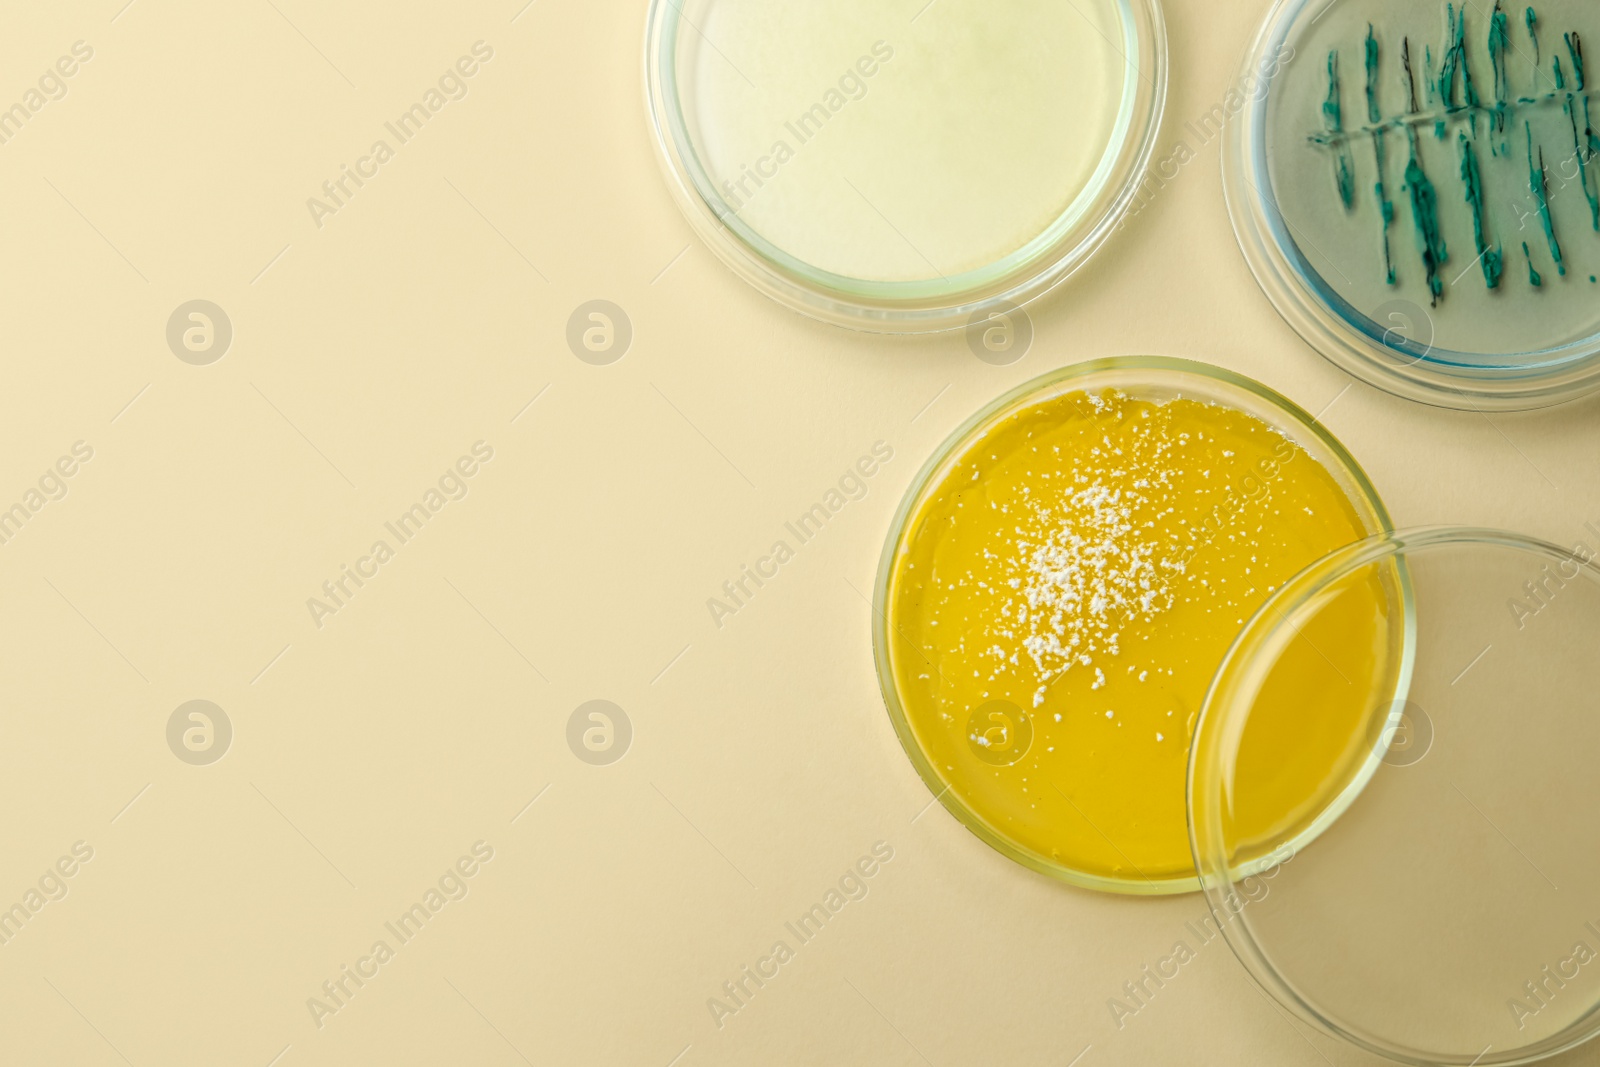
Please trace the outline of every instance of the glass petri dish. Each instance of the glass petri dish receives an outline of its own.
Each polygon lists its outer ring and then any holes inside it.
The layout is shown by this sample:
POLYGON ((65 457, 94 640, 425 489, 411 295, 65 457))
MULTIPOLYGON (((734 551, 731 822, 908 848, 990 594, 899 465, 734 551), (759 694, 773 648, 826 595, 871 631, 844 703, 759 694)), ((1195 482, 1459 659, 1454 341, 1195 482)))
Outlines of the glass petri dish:
POLYGON ((659 155, 676 199, 700 237, 735 271, 771 297, 824 321, 880 332, 928 332, 949 329, 1037 297, 1078 269, 1109 235, 1132 200, 1153 145, 1166 88, 1165 38, 1158 0, 812 0, 652 0, 645 53, 648 102, 659 155))
MULTIPOLYGON (((1357 462, 1310 414, 1257 382, 1205 364, 1163 357, 1128 357, 1088 362, 1053 372, 1000 397, 962 425, 920 470, 897 513, 882 555, 875 589, 874 650, 885 705, 904 750, 933 796, 977 837, 1024 866, 1080 887, 1136 895, 1187 893, 1200 888, 1187 834, 1184 785, 1190 737, 1209 682, 1238 629, 1271 589, 1333 549, 1391 528, 1384 506, 1357 462), (1126 553, 1100 551, 1115 540, 1126 553)), ((1321 733, 1311 742, 1286 736, 1286 762, 1315 784, 1346 769, 1346 752, 1364 748, 1366 723, 1335 704, 1321 733)), ((1378 589, 1361 615, 1346 613, 1337 621, 1373 693, 1393 694, 1400 674, 1399 650, 1379 646, 1378 614, 1397 612, 1389 590, 1378 589)), ((1299 845, 1323 826, 1302 815, 1319 800, 1292 783, 1261 807, 1268 829, 1299 845)), ((1301 663, 1303 685, 1314 691, 1339 682, 1319 661, 1301 663)))
POLYGON ((1387 533, 1332 554, 1282 587, 1248 622, 1219 669, 1199 721, 1189 771, 1190 840, 1215 925, 1261 986, 1304 1019, 1373 1053, 1416 1065, 1520 1065, 1569 1049, 1600 1033, 1600 821, 1600 663, 1593 646, 1600 629, 1600 572, 1593 563, 1600 538, 1566 549, 1510 533, 1452 528, 1387 533), (1319 714, 1298 700, 1283 671, 1298 656, 1317 654, 1308 635, 1349 596, 1375 582, 1400 592, 1407 606, 1384 639, 1414 650, 1393 701, 1351 704, 1344 710, 1367 721, 1367 740, 1356 790, 1331 777, 1308 816, 1326 825, 1313 844, 1243 831, 1234 815, 1269 776, 1259 745, 1289 720, 1306 732, 1320 729, 1319 714))
POLYGON ((1242 77, 1245 100, 1225 136, 1224 185, 1239 245, 1261 287, 1286 321, 1320 354, 1372 385, 1415 401, 1462 409, 1521 409, 1563 402, 1600 386, 1600 108, 1592 105, 1600 72, 1583 67, 1582 39, 1600 40, 1600 9, 1582 0, 1550 0, 1533 6, 1373 0, 1278 0, 1249 50, 1242 77))

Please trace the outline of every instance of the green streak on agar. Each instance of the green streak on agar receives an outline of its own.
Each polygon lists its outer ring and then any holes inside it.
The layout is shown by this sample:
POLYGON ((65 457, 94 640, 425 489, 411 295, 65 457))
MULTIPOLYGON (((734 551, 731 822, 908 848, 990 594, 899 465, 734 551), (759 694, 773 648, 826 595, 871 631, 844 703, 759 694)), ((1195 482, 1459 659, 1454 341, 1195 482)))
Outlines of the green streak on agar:
POLYGON ((1408 91, 1408 113, 1414 114, 1419 110, 1419 106, 1416 93, 1416 84, 1409 44, 1409 36, 1403 38, 1402 57, 1402 66, 1407 81, 1408 91))
MULTIPOLYGON (((1439 80, 1439 93, 1447 110, 1475 109, 1481 104, 1472 76, 1465 39, 1466 13, 1465 3, 1458 12, 1452 3, 1447 5, 1447 44, 1443 57, 1439 80)), ((1471 120, 1476 124, 1475 110, 1471 120)))
POLYGON ((1588 98, 1584 99, 1585 122, 1586 130, 1581 134, 1577 124, 1576 109, 1574 100, 1570 95, 1565 108, 1571 122, 1572 130, 1582 189, 1591 209, 1592 224, 1595 231, 1600 233, 1600 194, 1588 169, 1593 150, 1584 142, 1584 132, 1590 141, 1594 141, 1594 134, 1588 119, 1588 98))
MULTIPOLYGON (((1510 48, 1508 19, 1500 4, 1500 0, 1496 0, 1496 5, 1491 16, 1488 46, 1494 80, 1495 111, 1491 123, 1492 130, 1504 135, 1509 105, 1510 86, 1507 68, 1507 55, 1510 48)), ((1496 151, 1491 144, 1491 155, 1496 151)))
POLYGON ((1423 260, 1433 303, 1436 307, 1444 289, 1438 273, 1448 256, 1447 248, 1440 231, 1436 190, 1421 167, 1414 133, 1411 139, 1411 151, 1405 174, 1406 187, 1409 192, 1418 248, 1423 260))
MULTIPOLYGON (((1332 50, 1329 54, 1327 66, 1329 84, 1328 95, 1322 107, 1325 128, 1331 134, 1339 134, 1343 132, 1338 50, 1332 50)), ((1347 211, 1354 207, 1355 190, 1353 163, 1348 145, 1342 144, 1337 153, 1334 163, 1337 189, 1347 211)))
POLYGON ((1475 243, 1487 288, 1492 290, 1498 287, 1503 271, 1503 257, 1501 251, 1488 245, 1484 229, 1484 207, 1480 168, 1473 142, 1464 132, 1459 135, 1459 145, 1461 157, 1460 176, 1465 187, 1465 198, 1472 215, 1475 243))
POLYGON ((1491 16, 1488 46, 1494 78, 1494 91, 1497 104, 1506 104, 1509 93, 1509 82, 1506 66, 1506 57, 1510 46, 1507 17, 1498 0, 1491 16))
POLYGON ((1575 87, 1577 91, 1581 92, 1585 90, 1585 69, 1580 34, 1576 31, 1564 35, 1574 73, 1575 87))
POLYGON ((1446 38, 1441 57, 1441 64, 1438 76, 1438 94, 1447 109, 1453 108, 1456 101, 1455 89, 1457 80, 1456 76, 1458 53, 1456 45, 1457 35, 1457 17, 1453 3, 1447 6, 1447 29, 1446 38))
POLYGON ((1531 260, 1531 253, 1526 242, 1522 242, 1522 249, 1524 252, 1527 263, 1530 283, 1533 287, 1537 288, 1542 286, 1542 278, 1538 271, 1533 267, 1531 260))
POLYGON ((1464 4, 1459 16, 1457 35, 1457 45, 1458 59, 1465 98, 1465 106, 1472 111, 1471 120, 1476 134, 1477 113, 1482 103, 1471 70, 1470 55, 1465 42, 1466 8, 1464 4))
MULTIPOLYGON (((1452 4, 1448 9, 1448 26, 1445 44, 1441 59, 1441 68, 1436 80, 1433 73, 1433 59, 1430 46, 1427 52, 1428 76, 1430 81, 1429 92, 1430 103, 1437 94, 1446 113, 1453 109, 1454 97, 1453 90, 1454 86, 1455 50, 1450 42, 1455 22, 1454 8, 1452 4)), ((1437 139, 1444 140, 1447 134, 1447 122, 1441 117, 1435 124, 1434 133, 1437 139)))
POLYGON ((1396 275, 1393 263, 1389 232, 1394 216, 1394 206, 1387 194, 1385 185, 1386 157, 1384 131, 1378 124, 1383 120, 1378 97, 1380 49, 1370 22, 1365 47, 1366 74, 1366 94, 1369 122, 1374 125, 1373 138, 1377 177, 1374 188, 1379 203, 1382 222, 1382 240, 1387 284, 1396 285, 1396 275))
POLYGON ((1369 21, 1364 53, 1366 69, 1366 94, 1368 117, 1370 123, 1377 124, 1382 121, 1382 115, 1378 100, 1379 64, 1379 45, 1376 39, 1373 26, 1369 21))
POLYGON ((1338 57, 1337 49, 1329 52, 1327 64, 1329 84, 1328 94, 1322 106, 1325 128, 1330 132, 1342 132, 1342 112, 1341 108, 1338 57))
POLYGON ((1564 276, 1566 272, 1561 246, 1555 234, 1548 199, 1548 191, 1542 145, 1539 150, 1537 164, 1535 164, 1531 135, 1531 123, 1525 122, 1527 141, 1530 189, 1538 206, 1541 221, 1553 259, 1560 275, 1564 276))

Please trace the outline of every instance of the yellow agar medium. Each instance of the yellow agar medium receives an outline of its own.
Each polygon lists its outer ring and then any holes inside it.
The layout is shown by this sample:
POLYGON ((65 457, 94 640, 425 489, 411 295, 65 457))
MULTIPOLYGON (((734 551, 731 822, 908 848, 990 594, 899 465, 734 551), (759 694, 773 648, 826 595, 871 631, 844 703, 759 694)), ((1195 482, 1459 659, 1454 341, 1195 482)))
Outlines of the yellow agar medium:
MULTIPOLYGON (((1300 446, 1254 415, 1203 400, 1138 400, 1115 390, 1047 396, 991 425, 941 468, 906 521, 893 560, 886 601, 890 674, 916 744, 951 796, 1019 859, 1077 882, 1137 892, 1171 892, 1194 875, 1185 819, 1185 779, 1190 741, 1210 680, 1241 626, 1285 580, 1329 552, 1373 533, 1335 477, 1300 446)), ((1371 715, 1395 688, 1394 591, 1375 581, 1345 589, 1285 651, 1254 709, 1234 767, 1231 833, 1241 853, 1266 853, 1302 835, 1372 756, 1371 715)))

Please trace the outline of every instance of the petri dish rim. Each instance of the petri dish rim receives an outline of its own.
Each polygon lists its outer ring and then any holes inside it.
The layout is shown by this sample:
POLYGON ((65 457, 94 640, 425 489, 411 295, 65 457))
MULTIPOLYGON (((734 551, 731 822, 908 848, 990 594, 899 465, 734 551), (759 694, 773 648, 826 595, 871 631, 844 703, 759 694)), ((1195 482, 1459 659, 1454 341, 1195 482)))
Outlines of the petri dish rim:
MULTIPOLYGON (((1600 1005, 1563 1031, 1539 1043, 1497 1055, 1490 1050, 1447 1058, 1396 1044, 1339 1022, 1300 991, 1291 977, 1272 964, 1270 951, 1255 937, 1249 922, 1234 920, 1230 899, 1232 886, 1259 872, 1259 865, 1230 869, 1220 823, 1220 804, 1198 796, 1199 767, 1212 743, 1225 729, 1227 710, 1220 706, 1229 677, 1249 667, 1249 655, 1286 626, 1292 627, 1295 611, 1361 569, 1389 561, 1398 571, 1404 584, 1406 660, 1396 702, 1408 693, 1416 643, 1415 618, 1405 560, 1407 554, 1460 546, 1487 546, 1519 550, 1554 562, 1573 561, 1572 553, 1546 541, 1513 532, 1478 527, 1434 526, 1385 531, 1330 553, 1285 583, 1248 619, 1219 666, 1201 709, 1191 750, 1186 789, 1191 851, 1208 907, 1230 949, 1256 983, 1276 1001, 1322 1031, 1383 1058, 1414 1067, 1511 1067, 1538 1062, 1571 1050, 1600 1036, 1600 1005), (1201 845, 1201 819, 1217 847, 1208 850, 1201 845)), ((1360 790, 1345 789, 1330 806, 1330 822, 1352 804, 1360 790)), ((1370 779, 1384 751, 1377 745, 1360 780, 1363 787, 1370 779)), ((1591 561, 1579 565, 1600 584, 1600 567, 1591 561)), ((1303 840, 1285 843, 1275 853, 1310 843, 1303 840)), ((1219 783, 1222 777, 1212 773, 1207 779, 1219 783)))
POLYGON ((964 327, 973 316, 1008 304, 1020 306, 1039 298, 1078 270, 1114 232, 1137 195, 1155 148, 1167 94, 1167 40, 1160 0, 1112 0, 1122 26, 1122 47, 1107 41, 1124 56, 1123 90, 1115 123, 1097 167, 1082 191, 1035 238, 1000 259, 949 278, 893 282, 848 277, 817 268, 784 251, 744 223, 717 190, 701 162, 684 113, 677 78, 678 27, 684 17, 681 0, 652 0, 647 17, 644 54, 646 103, 658 159, 677 204, 695 230, 723 262, 760 291, 802 313, 838 325, 882 333, 934 333, 964 327))
MULTIPOLYGON (((1224 194, 1238 245, 1255 279, 1278 313, 1307 344, 1342 370, 1388 393, 1429 405, 1460 410, 1526 410, 1569 402, 1600 388, 1600 333, 1562 345, 1506 356, 1490 357, 1440 348, 1401 337, 1398 345, 1389 339, 1392 334, 1336 293, 1312 265, 1280 209, 1272 187, 1266 143, 1271 80, 1267 93, 1249 97, 1239 120, 1227 127, 1221 160, 1224 194)), ((1312 10, 1326 10, 1343 0, 1277 0, 1246 52, 1242 70, 1246 76, 1260 70, 1265 56, 1278 54, 1301 18, 1312 10)))
MULTIPOLYGON (((874 584, 872 626, 874 659, 885 707, 903 750, 924 784, 949 813, 978 838, 1008 858, 1028 868, 1080 888, 1131 896, 1161 896, 1195 892, 1203 888, 1199 875, 1162 880, 1112 879, 1052 862, 1016 845, 958 797, 923 752, 901 701, 890 654, 889 621, 894 564, 911 516, 948 463, 963 451, 972 436, 1006 412, 1076 386, 1088 387, 1093 378, 1121 375, 1173 393, 1226 403, 1257 417, 1312 451, 1313 457, 1347 488, 1350 500, 1375 534, 1391 530, 1394 525, 1380 496, 1356 458, 1306 410, 1273 389, 1246 376, 1203 362, 1168 356, 1119 356, 1086 361, 1052 371, 1015 387, 984 406, 958 426, 933 453, 914 476, 890 524, 874 584)), ((1295 839, 1300 845, 1320 833, 1326 824, 1318 824, 1295 839)))

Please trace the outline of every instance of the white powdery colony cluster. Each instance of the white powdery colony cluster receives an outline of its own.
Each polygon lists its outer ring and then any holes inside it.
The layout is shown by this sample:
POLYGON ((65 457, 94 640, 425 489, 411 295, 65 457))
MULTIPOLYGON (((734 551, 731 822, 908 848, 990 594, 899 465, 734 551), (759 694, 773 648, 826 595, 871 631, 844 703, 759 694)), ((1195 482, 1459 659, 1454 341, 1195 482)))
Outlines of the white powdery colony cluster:
MULTIPOLYGON (((1104 673, 1095 664, 1098 655, 1120 655, 1119 640, 1124 626, 1154 617, 1172 605, 1171 582, 1186 569, 1175 547, 1155 538, 1155 518, 1174 509, 1153 504, 1148 492, 1170 490, 1172 471, 1154 464, 1152 475, 1130 480, 1124 470, 1076 472, 1075 488, 1051 505, 1030 494, 1031 510, 1027 524, 1016 527, 1014 573, 1007 582, 1015 595, 1000 613, 1015 624, 1005 635, 1011 648, 996 644, 990 652, 1012 668, 1019 666, 1019 651, 1030 658, 1040 680, 1032 703, 1042 705, 1049 684, 1075 666, 1096 670, 1095 689, 1104 684, 1104 673)), ((1109 459, 1100 448, 1091 454, 1109 459)), ((1157 444, 1156 452, 1165 452, 1164 442, 1157 444)))

